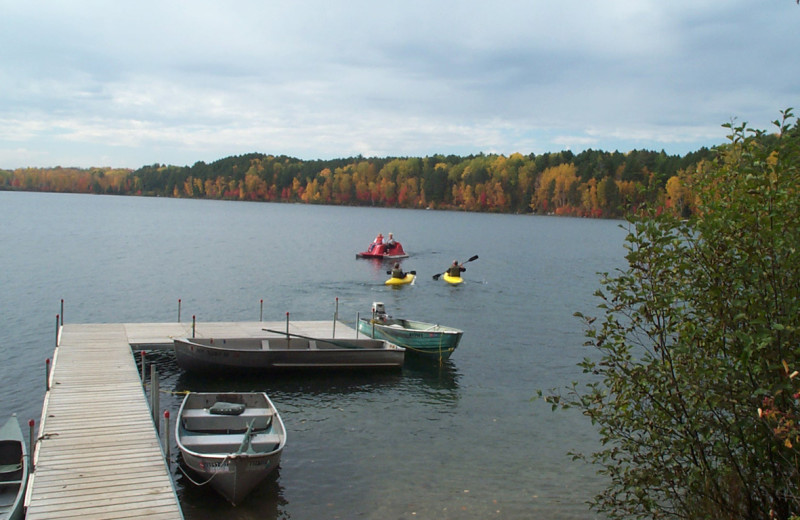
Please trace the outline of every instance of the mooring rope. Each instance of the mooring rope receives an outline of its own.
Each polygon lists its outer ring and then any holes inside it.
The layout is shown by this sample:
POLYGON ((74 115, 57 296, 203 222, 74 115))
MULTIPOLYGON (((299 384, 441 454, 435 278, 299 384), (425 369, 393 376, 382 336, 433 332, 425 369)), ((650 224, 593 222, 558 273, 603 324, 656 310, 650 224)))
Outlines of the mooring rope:
MULTIPOLYGON (((186 472, 180 463, 178 466, 183 475, 192 483, 197 486, 203 486, 211 482, 214 477, 218 474, 218 472, 214 472, 209 479, 204 482, 200 483, 196 481, 186 472)), ((225 464, 228 460, 230 456, 226 456, 219 465, 225 464)))

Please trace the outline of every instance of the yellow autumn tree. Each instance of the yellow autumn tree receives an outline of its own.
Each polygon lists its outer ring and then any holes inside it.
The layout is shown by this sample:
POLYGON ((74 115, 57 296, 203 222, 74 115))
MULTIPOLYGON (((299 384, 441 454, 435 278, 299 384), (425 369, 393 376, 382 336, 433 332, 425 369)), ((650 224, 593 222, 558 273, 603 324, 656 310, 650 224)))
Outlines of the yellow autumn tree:
POLYGON ((575 183, 579 182, 574 164, 570 163, 546 168, 542 173, 536 183, 536 190, 533 196, 533 206, 540 211, 547 212, 555 211, 555 209, 568 205, 569 200, 568 197, 571 189, 575 183))
POLYGON ((666 206, 674 215, 680 215, 683 209, 684 205, 683 185, 678 176, 673 176, 668 179, 665 187, 666 197, 666 206))

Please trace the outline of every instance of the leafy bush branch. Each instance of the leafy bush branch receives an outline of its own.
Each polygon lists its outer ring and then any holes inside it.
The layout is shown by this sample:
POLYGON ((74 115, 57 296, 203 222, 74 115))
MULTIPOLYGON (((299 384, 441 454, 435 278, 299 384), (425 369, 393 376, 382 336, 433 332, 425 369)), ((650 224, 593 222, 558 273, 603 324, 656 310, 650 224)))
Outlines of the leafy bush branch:
POLYGON ((589 380, 548 396, 554 407, 578 407, 598 428, 602 447, 585 457, 609 478, 607 488, 594 499, 593 506, 613 518, 664 518, 787 519, 800 512, 800 450, 797 421, 800 411, 793 375, 787 367, 800 365, 800 150, 800 130, 790 108, 775 123, 777 135, 729 123, 729 142, 712 163, 694 173, 690 180, 696 210, 689 220, 670 213, 649 212, 630 218, 626 241, 628 268, 603 277, 598 292, 600 317, 584 316, 588 344, 594 351, 581 365, 589 380))

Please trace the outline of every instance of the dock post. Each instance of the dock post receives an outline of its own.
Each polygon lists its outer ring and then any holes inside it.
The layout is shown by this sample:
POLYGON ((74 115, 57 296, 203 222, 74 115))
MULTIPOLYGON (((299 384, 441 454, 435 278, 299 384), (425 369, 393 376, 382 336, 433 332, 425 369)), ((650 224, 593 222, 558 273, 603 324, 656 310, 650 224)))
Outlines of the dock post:
POLYGON ((157 368, 155 364, 151 364, 151 407, 156 430, 156 432, 159 432, 160 421, 158 417, 159 405, 159 385, 158 381, 157 368))
POLYGON ((50 377, 50 360, 48 357, 46 360, 46 391, 50 391, 50 385, 49 381, 50 377))
POLYGON ((57 349, 58 345, 59 327, 59 321, 60 317, 57 313, 56 318, 55 337, 55 346, 57 349))
POLYGON ((182 322, 181 321, 181 299, 178 299, 178 323, 182 322))
POLYGON ((60 322, 63 327, 64 319, 63 320, 64 313, 64 299, 61 299, 60 303, 61 315, 61 320, 60 322))
POLYGON ((195 338, 196 330, 196 315, 193 315, 192 318, 192 338, 195 338))
POLYGON ((142 385, 145 385, 146 381, 146 355, 144 350, 142 350, 141 352, 140 350, 141 362, 141 379, 142 385))
POLYGON ((359 331, 360 315, 360 311, 358 311, 357 314, 356 325, 355 330, 356 328, 356 339, 358 339, 359 335, 359 331))
POLYGON ((262 322, 263 320, 263 299, 261 299, 260 302, 260 317, 259 321, 262 322))
POLYGON ((28 459, 29 473, 34 472, 33 453, 35 444, 34 443, 34 427, 35 421, 32 419, 30 419, 28 425, 29 423, 29 430, 28 459))
POLYGON ((168 464, 170 459, 170 420, 169 422, 170 416, 169 410, 164 410, 164 430, 165 438, 164 442, 165 452, 165 456, 168 464))
POLYGON ((335 300, 335 310, 334 314, 333 325, 332 338, 335 338, 336 322, 338 318, 338 297, 336 297, 335 300))
POLYGON ((286 332, 287 340, 289 340, 289 313, 287 310, 286 315, 286 332))

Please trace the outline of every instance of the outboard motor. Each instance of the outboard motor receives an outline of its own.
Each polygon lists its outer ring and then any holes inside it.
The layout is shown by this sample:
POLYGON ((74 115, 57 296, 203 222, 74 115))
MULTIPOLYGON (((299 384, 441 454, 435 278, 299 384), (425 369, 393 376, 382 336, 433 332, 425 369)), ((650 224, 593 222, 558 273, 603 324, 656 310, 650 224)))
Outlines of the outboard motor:
POLYGON ((385 310, 384 303, 380 302, 373 302, 372 307, 373 319, 385 320, 387 316, 385 310))

